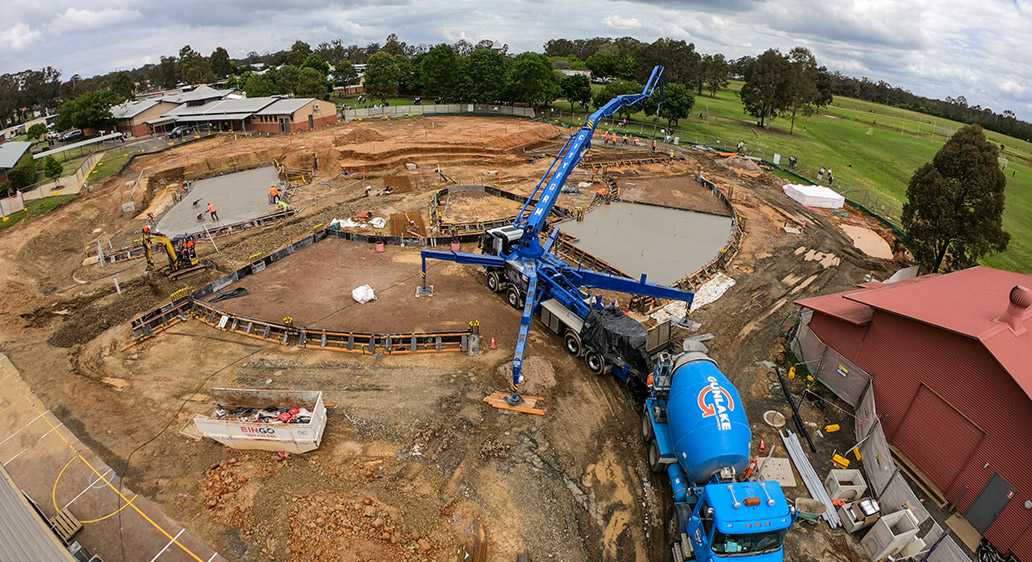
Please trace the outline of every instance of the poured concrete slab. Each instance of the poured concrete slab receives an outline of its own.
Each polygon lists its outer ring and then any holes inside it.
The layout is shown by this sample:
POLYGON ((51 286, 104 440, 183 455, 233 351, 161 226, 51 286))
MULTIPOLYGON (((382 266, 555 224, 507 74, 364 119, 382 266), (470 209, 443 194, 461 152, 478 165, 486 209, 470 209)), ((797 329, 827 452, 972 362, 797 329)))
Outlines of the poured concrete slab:
POLYGON ((659 284, 669 285, 694 272, 715 258, 728 241, 732 230, 732 220, 728 217, 662 207, 624 202, 617 202, 609 205, 603 205, 588 213, 582 222, 571 221, 560 224, 560 230, 579 238, 575 245, 637 278, 643 273, 647 274, 648 281, 659 284))
POLYGON ((244 221, 266 214, 276 208, 268 202, 269 187, 280 182, 274 166, 264 167, 197 180, 186 198, 173 206, 161 217, 156 226, 159 231, 171 237, 178 235, 203 231, 205 224, 210 226, 212 222, 207 210, 207 202, 211 201, 215 208, 219 219, 218 224, 229 224, 244 221), (203 221, 198 221, 196 216, 203 211, 203 221), (193 201, 198 201, 197 207, 192 207, 193 201))

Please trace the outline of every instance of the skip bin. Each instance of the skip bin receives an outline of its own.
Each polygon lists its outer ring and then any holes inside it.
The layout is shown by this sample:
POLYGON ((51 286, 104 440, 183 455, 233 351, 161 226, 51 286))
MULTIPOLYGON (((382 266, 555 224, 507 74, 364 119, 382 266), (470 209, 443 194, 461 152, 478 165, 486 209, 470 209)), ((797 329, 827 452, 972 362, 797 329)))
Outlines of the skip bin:
POLYGON ((212 389, 212 396, 218 407, 228 413, 240 408, 262 410, 272 406, 282 409, 298 408, 311 412, 310 420, 306 423, 256 422, 229 414, 224 417, 197 415, 193 421, 200 434, 235 449, 251 449, 303 453, 319 448, 326 422, 326 413, 321 391, 304 391, 233 389, 212 389))

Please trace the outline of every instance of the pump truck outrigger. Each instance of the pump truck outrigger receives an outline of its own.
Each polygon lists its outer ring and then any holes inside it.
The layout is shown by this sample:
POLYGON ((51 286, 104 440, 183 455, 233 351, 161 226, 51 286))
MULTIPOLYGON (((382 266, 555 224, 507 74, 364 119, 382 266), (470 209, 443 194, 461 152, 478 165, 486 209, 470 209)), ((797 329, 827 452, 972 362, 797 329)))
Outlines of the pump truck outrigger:
MULTIPOLYGON (((421 250, 424 291, 426 287, 426 258, 439 259, 485 267, 489 273, 489 283, 500 281, 502 272, 510 285, 508 296, 511 305, 523 309, 512 369, 512 392, 505 397, 505 402, 514 408, 523 402, 519 389, 521 370, 533 314, 540 309, 552 308, 574 320, 569 326, 564 325, 564 341, 571 352, 580 353, 582 326, 592 320, 588 314, 603 308, 599 299, 585 292, 585 288, 601 289, 653 297, 691 302, 694 293, 646 282, 643 274, 640 281, 572 267, 550 252, 558 235, 558 228, 542 243, 540 236, 561 189, 589 147, 596 125, 622 108, 634 105, 653 95, 654 89, 661 88, 662 66, 656 66, 641 93, 617 96, 593 113, 582 127, 568 139, 528 199, 511 227, 495 229, 488 233, 489 241, 482 244, 483 254, 430 250, 421 250)), ((589 368, 600 373, 605 369, 602 354, 585 354, 589 368)), ((621 378, 628 376, 629 368, 614 369, 621 378)))

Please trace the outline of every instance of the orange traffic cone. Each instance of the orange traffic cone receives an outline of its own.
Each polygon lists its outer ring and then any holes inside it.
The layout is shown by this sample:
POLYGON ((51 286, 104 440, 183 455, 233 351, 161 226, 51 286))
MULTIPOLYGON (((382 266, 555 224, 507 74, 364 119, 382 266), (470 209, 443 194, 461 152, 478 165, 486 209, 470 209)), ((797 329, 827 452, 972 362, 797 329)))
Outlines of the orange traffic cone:
POLYGON ((763 453, 764 452, 766 451, 765 443, 764 440, 761 439, 761 441, 759 445, 759 452, 763 453))
POLYGON ((490 343, 490 349, 496 349, 495 337, 492 337, 490 343))

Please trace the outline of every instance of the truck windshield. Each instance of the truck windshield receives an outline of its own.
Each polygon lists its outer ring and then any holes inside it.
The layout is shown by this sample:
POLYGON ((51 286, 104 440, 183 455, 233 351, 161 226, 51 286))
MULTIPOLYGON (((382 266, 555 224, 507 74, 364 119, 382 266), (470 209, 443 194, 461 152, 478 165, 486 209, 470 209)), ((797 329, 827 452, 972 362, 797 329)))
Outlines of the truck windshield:
POLYGON ((712 540, 712 552, 719 556, 740 556, 777 551, 782 545, 787 529, 777 530, 751 534, 726 534, 716 531, 712 540))

